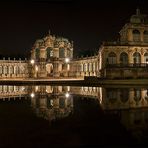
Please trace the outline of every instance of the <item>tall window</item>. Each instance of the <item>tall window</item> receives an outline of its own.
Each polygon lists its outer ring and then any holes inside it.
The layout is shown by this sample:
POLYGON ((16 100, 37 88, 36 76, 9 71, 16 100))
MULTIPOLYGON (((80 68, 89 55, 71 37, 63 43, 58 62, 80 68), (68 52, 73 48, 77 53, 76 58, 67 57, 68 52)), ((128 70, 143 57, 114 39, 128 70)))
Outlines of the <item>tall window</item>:
POLYGON ((138 42, 140 41, 140 32, 137 30, 133 30, 133 41, 138 42))
POLYGON ((13 72, 14 70, 12 66, 11 65, 9 68, 9 73, 11 74, 15 73, 13 72))
POLYGON ((118 96, 117 92, 118 93, 117 91, 113 89, 114 90, 110 89, 106 89, 107 91, 107 95, 106 93, 108 101, 111 103, 115 103, 117 99, 117 94, 118 96))
POLYGON ((134 64, 141 63, 141 57, 140 53, 136 52, 133 54, 133 60, 134 64))
POLYGON ((120 98, 123 103, 127 102, 129 98, 129 90, 127 89, 124 89, 120 90, 120 98))
POLYGON ((48 58, 53 57, 53 49, 49 47, 46 49, 47 53, 47 59, 50 59, 48 58))
POLYGON ((89 72, 93 71, 92 70, 92 63, 89 63, 89 72))
POLYGON ((148 31, 145 30, 144 33, 144 42, 148 42, 148 31))
POLYGON ((135 101, 139 101, 141 98, 141 90, 139 89, 134 89, 134 97, 135 101))
POLYGON ((86 73, 88 69, 87 64, 86 62, 84 65, 84 70, 86 73))
POLYGON ((120 60, 121 64, 128 64, 128 54, 124 52, 123 51, 120 55, 120 60))
POLYGON ((97 64, 93 63, 93 72, 97 71, 96 70, 96 65, 97 64))
POLYGON ((4 68, 4 74, 8 74, 8 67, 6 66, 2 67, 4 68))
POLYGON ((59 51, 59 58, 64 58, 65 56, 65 49, 64 48, 60 48, 59 51))
POLYGON ((144 63, 147 63, 148 65, 148 53, 145 53, 144 56, 144 63))
POLYGON ((112 53, 109 53, 108 58, 108 64, 116 64, 117 62, 117 58, 115 53, 114 52, 110 52, 112 53))
POLYGON ((14 73, 17 74, 19 73, 19 68, 20 67, 16 66, 14 68, 14 73))
POLYGON ((36 48, 35 51, 36 55, 35 53, 36 57, 35 55, 36 59, 39 59, 39 51, 40 53, 39 48, 36 48))
POLYGON ((64 98, 60 98, 59 101, 59 108, 64 108, 65 106, 65 99, 64 98))

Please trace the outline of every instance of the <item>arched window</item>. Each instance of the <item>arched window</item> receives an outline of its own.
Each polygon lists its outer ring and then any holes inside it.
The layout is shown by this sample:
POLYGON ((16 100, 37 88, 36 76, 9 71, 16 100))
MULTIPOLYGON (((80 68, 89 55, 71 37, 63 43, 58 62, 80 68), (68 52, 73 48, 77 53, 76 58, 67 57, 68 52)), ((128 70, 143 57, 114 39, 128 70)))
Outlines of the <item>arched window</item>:
POLYGON ((128 101, 129 97, 129 90, 127 89, 122 89, 120 92, 120 100, 124 103, 128 101))
POLYGON ((4 74, 8 74, 8 67, 6 66, 2 67, 4 68, 4 74))
POLYGON ((88 63, 85 63, 84 66, 84 72, 87 72, 87 67, 88 69, 87 64, 88 63))
POLYGON ((14 73, 17 74, 19 73, 19 68, 20 67, 16 66, 14 68, 14 73))
POLYGON ((148 53, 145 53, 144 56, 144 63, 148 64, 148 53))
POLYGON ((107 99, 110 103, 115 103, 116 102, 118 97, 116 96, 118 96, 117 91, 118 90, 112 89, 107 89, 107 95, 106 93, 107 99))
POLYGON ((67 49, 67 57, 71 57, 71 53, 70 49, 67 49))
POLYGON ((93 72, 97 71, 96 70, 96 67, 95 69, 96 65, 97 64, 93 63, 93 72))
POLYGON ((133 30, 133 41, 138 42, 140 41, 140 32, 137 30, 133 30))
POLYGON ((121 64, 128 64, 128 54, 126 52, 122 52, 120 55, 120 60, 121 64))
POLYGON ((60 98, 59 101, 59 108, 65 108, 65 98, 60 98))
POLYGON ((64 58, 65 56, 65 49, 64 48, 60 48, 59 51, 59 58, 64 58))
POLYGON ((36 59, 39 59, 39 51, 40 53, 39 48, 36 48, 35 51, 35 55, 36 59))
POLYGON ((116 64, 117 62, 117 57, 115 53, 114 52, 110 52, 112 53, 109 53, 108 58, 108 64, 116 64))
POLYGON ((144 33, 144 42, 148 42, 148 31, 145 30, 144 33))
POLYGON ((50 59, 48 58, 53 57, 53 49, 49 47, 47 49, 46 47, 47 55, 47 59, 50 59))
POLYGON ((134 89, 134 100, 136 101, 140 101, 141 99, 141 90, 139 89, 134 89))
POLYGON ((12 66, 10 66, 9 69, 9 73, 12 74, 14 73, 14 70, 12 66))
POLYGON ((136 52, 133 54, 133 60, 134 64, 141 63, 141 57, 140 53, 136 52))
POLYGON ((92 70, 92 63, 89 63, 89 72, 93 71, 92 70))

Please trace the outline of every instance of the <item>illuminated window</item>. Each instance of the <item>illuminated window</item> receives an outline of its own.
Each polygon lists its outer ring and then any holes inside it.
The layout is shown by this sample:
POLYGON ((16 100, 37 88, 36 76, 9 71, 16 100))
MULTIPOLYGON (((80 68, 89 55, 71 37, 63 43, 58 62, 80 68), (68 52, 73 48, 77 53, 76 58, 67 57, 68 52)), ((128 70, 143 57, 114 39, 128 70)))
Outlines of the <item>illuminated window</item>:
POLYGON ((60 48, 59 51, 59 58, 64 58, 65 56, 65 49, 64 48, 60 48))
POLYGON ((120 55, 120 60, 121 64, 128 64, 128 54, 124 52, 123 51, 120 55))
POLYGON ((133 62, 136 63, 141 63, 141 57, 140 53, 136 52, 133 54, 133 62))
POLYGON ((133 41, 138 42, 140 41, 140 32, 137 30, 133 30, 133 41))
POLYGON ((114 52, 110 52, 112 53, 109 53, 108 58, 108 64, 116 64, 117 62, 117 57, 115 53, 114 52))
POLYGON ((12 74, 14 73, 14 70, 12 66, 10 66, 9 69, 9 73, 12 74))
POLYGON ((144 31, 144 42, 148 42, 148 31, 144 31))
POLYGON ((145 53, 144 56, 144 63, 147 63, 148 65, 148 53, 145 53))

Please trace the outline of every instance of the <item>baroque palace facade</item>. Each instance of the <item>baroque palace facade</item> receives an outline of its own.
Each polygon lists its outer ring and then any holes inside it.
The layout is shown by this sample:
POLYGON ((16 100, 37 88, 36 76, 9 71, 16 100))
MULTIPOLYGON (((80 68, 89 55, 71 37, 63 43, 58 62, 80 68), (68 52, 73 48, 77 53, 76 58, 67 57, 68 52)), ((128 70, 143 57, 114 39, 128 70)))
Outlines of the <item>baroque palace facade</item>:
POLYGON ((137 9, 136 14, 131 16, 129 22, 124 25, 120 32, 120 40, 113 42, 104 42, 98 51, 98 54, 90 57, 85 57, 74 59, 73 56, 73 42, 71 42, 67 39, 62 37, 56 37, 50 33, 45 37, 41 39, 36 40, 31 50, 31 56, 30 60, 9 60, 11 59, 5 60, 5 59, 0 61, 0 77, 3 78, 71 78, 84 78, 84 76, 92 76, 104 78, 133 78, 148 77, 148 16, 141 14, 139 9, 137 9))

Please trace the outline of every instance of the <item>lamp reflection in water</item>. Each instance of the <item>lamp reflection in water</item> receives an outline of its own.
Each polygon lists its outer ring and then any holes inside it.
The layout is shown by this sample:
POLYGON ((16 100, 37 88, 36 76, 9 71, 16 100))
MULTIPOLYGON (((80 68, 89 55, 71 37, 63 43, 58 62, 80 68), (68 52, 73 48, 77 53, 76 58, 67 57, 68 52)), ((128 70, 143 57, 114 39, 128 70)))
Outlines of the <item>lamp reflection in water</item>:
POLYGON ((31 98, 34 98, 35 96, 35 94, 33 92, 30 94, 31 98))
MULTIPOLYGON (((49 121, 52 121, 67 117, 68 116, 73 112, 73 96, 69 94, 70 93, 64 90, 64 92, 62 91, 60 86, 43 86, 39 85, 38 88, 37 92, 34 93, 38 93, 35 95, 33 92, 30 94, 31 98, 31 105, 33 109, 37 116, 45 119, 49 121)), ((31 89, 34 90, 34 88, 31 89)))

